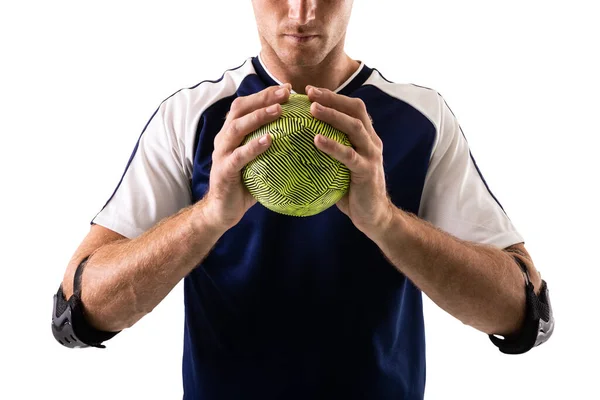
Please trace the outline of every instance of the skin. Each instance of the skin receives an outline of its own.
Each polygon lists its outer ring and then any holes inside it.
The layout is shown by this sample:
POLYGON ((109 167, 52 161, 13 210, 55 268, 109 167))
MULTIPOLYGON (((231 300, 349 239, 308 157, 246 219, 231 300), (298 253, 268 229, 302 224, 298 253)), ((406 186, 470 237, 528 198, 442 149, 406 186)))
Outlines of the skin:
POLYGON ((382 156, 383 145, 372 125, 364 102, 331 92, 355 72, 360 63, 344 53, 345 32, 350 18, 353 1, 313 0, 253 0, 253 5, 262 48, 261 57, 271 72, 282 82, 290 82, 282 87, 272 87, 252 95, 238 98, 233 102, 222 129, 215 138, 209 190, 203 199, 161 222, 137 238, 128 239, 102 226, 93 225, 71 259, 63 279, 63 289, 67 298, 71 296, 74 271, 85 256, 91 255, 82 275, 82 300, 90 323, 98 329, 116 331, 130 327, 162 301, 175 285, 201 262, 221 236, 238 222, 256 201, 243 186, 240 172, 243 166, 270 146, 271 138, 267 135, 240 147, 244 137, 258 127, 276 119, 281 113, 281 103, 287 101, 291 89, 309 95, 313 115, 346 133, 355 147, 342 146, 319 135, 315 137, 315 146, 347 165, 352 174, 349 193, 337 203, 337 207, 353 222, 354 226, 376 243, 391 263, 442 308, 463 322, 484 332, 507 335, 518 330, 522 323, 525 309, 524 278, 512 255, 521 258, 527 266, 537 292, 542 280, 522 242, 504 249, 463 241, 394 206, 387 195, 382 156), (311 39, 298 39, 298 35, 317 35, 311 39))
POLYGON ((344 51, 345 36, 352 9, 353 1, 343 0, 306 1, 292 0, 252 0, 261 46, 261 58, 271 72, 283 82, 289 82, 297 93, 305 93, 305 86, 309 84, 334 90, 348 79, 357 69, 360 63, 350 58, 344 51), (312 39, 299 42, 295 37, 313 35, 312 39))

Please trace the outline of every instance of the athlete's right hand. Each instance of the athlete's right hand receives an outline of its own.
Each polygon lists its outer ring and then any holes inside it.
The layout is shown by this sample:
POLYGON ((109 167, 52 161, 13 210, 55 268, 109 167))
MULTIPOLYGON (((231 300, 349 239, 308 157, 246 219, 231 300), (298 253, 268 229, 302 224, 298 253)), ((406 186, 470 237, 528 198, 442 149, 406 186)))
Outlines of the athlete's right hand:
POLYGON ((250 193, 242 182, 241 171, 244 166, 269 148, 272 139, 268 134, 254 140, 240 147, 245 136, 262 126, 275 120, 281 115, 281 104, 288 100, 291 88, 290 83, 280 86, 273 86, 251 95, 235 98, 221 130, 215 137, 209 181, 209 188, 202 202, 202 213, 204 217, 204 222, 209 224, 213 227, 224 231, 236 225, 242 218, 248 209, 255 204, 256 200, 250 193))

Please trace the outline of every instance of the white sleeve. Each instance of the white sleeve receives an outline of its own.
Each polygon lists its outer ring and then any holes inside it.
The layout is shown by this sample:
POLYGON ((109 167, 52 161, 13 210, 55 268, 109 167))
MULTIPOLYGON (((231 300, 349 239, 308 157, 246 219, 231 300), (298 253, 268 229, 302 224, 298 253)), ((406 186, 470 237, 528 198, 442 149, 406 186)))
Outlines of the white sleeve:
POLYGON ((503 209, 492 193, 480 172, 471 153, 466 139, 457 120, 440 95, 440 118, 437 137, 426 176, 419 212, 419 216, 445 231, 463 240, 496 246, 502 248, 524 241, 503 209))
POLYGON ((129 238, 137 237, 164 218, 191 204, 191 195, 190 178, 186 172, 183 143, 181 139, 182 132, 175 132, 177 126, 182 126, 173 120, 176 113, 167 100, 162 103, 148 122, 141 135, 119 183, 113 194, 103 208, 92 220, 92 224, 101 225, 129 238))

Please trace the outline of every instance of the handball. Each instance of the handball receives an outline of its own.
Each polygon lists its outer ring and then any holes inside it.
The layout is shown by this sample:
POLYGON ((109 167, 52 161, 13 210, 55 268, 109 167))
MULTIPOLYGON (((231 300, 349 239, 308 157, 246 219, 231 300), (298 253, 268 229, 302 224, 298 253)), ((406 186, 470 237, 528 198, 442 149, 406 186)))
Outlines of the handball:
POLYGON ((345 165, 318 149, 314 144, 314 137, 319 134, 347 146, 352 146, 347 135, 328 124, 313 117, 310 111, 310 101, 306 95, 290 94, 289 100, 282 104, 282 115, 276 120, 263 126, 246 136, 242 144, 269 133, 272 139, 270 147, 245 166, 242 171, 242 179, 246 187, 256 200, 271 211, 290 216, 303 217, 315 215, 334 205, 347 192, 350 182, 350 172, 345 165))

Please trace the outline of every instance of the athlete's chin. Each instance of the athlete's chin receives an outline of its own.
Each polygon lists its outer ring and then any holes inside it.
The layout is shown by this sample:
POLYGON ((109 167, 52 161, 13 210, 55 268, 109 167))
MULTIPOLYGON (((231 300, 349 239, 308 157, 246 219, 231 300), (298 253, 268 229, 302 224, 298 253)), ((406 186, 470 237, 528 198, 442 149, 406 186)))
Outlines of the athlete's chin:
POLYGON ((283 63, 290 66, 302 66, 304 67, 315 66, 321 63, 326 56, 326 52, 322 51, 322 49, 312 49, 310 50, 306 49, 300 50, 292 48, 284 48, 280 53, 280 58, 283 63))

